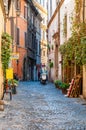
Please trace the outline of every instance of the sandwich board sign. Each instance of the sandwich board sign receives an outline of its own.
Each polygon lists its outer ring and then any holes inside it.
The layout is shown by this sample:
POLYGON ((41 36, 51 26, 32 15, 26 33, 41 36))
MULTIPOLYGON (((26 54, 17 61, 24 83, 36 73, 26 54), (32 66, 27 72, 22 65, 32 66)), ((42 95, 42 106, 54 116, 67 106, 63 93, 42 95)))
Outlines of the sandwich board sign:
POLYGON ((13 68, 8 68, 10 69, 6 69, 6 79, 13 79, 13 68))

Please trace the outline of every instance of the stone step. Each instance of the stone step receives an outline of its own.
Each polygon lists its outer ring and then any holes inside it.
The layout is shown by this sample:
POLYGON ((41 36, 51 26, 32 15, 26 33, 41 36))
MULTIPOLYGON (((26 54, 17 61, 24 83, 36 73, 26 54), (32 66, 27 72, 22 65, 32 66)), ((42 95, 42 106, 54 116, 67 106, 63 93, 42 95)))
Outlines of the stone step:
POLYGON ((2 100, 0 100, 0 111, 4 111, 4 101, 2 100))
POLYGON ((4 101, 2 100, 0 100, 0 105, 4 105, 4 101))
POLYGON ((4 105, 0 105, 0 111, 4 111, 4 105))

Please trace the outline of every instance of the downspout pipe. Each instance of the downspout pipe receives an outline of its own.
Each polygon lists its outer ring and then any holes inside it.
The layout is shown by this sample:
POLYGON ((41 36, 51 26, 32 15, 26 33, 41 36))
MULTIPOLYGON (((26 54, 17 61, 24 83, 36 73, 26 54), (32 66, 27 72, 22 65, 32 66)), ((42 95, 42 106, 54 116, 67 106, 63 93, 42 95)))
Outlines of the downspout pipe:
POLYGON ((85 21, 85 0, 83 0, 83 24, 85 21))

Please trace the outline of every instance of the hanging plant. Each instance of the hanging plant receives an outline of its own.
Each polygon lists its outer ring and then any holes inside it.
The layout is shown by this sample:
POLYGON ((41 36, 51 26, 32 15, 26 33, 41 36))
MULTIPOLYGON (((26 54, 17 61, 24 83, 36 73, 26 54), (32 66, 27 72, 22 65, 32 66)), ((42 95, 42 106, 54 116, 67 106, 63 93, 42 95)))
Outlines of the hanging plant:
POLYGON ((50 62, 49 65, 50 68, 53 68, 53 62, 50 62))
POLYGON ((12 39, 10 35, 6 33, 4 33, 2 34, 1 47, 1 56, 2 66, 3 70, 4 78, 6 77, 6 69, 8 69, 9 62, 11 54, 11 51, 10 46, 12 42, 12 39))

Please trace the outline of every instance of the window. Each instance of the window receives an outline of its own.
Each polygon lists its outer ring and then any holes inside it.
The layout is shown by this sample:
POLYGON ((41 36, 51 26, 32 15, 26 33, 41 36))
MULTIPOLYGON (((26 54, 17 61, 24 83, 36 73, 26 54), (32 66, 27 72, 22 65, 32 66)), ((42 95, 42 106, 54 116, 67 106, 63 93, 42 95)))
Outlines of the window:
POLYGON ((24 6, 24 18, 27 19, 27 8, 28 7, 24 6))
POLYGON ((45 41, 45 31, 43 31, 43 38, 45 41))
POLYGON ((45 56, 45 51, 43 51, 43 56, 45 56))
POLYGON ((20 10, 21 6, 20 0, 15 0, 15 4, 16 10, 20 10))
POLYGON ((11 35, 14 40, 14 19, 12 17, 10 20, 11 29, 10 27, 11 33, 11 35))
POLYGON ((20 32, 19 28, 17 28, 17 45, 19 45, 19 40, 20 32))
POLYGON ((39 56, 41 54, 41 50, 40 43, 39 41, 39 56))
POLYGON ((43 30, 41 28, 41 36, 43 39, 43 30))
POLYGON ((24 35, 25 39, 25 47, 27 47, 27 33, 25 31, 24 35))
POLYGON ((46 1, 43 0, 43 7, 45 7, 45 3, 44 2, 46 1))
POLYGON ((46 33, 47 32, 43 31, 43 39, 46 40, 46 33))
POLYGON ((32 49, 35 49, 35 45, 34 38, 34 34, 32 34, 32 47, 31 45, 32 49))
POLYGON ((52 16, 52 0, 50 0, 50 16, 52 16))
POLYGON ((33 14, 31 14, 31 21, 33 25, 33 14))

